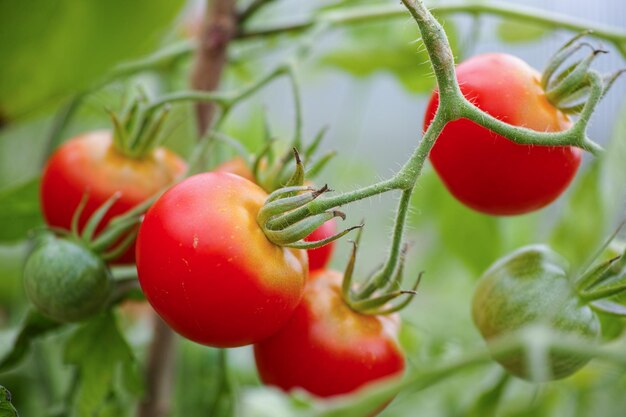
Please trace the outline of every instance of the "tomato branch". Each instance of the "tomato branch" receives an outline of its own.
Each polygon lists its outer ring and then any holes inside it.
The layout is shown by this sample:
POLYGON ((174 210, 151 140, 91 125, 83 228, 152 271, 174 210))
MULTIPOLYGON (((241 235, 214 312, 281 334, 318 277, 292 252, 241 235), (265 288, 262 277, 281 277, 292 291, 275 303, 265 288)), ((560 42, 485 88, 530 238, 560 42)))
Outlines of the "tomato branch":
MULTIPOLYGON (((358 299, 366 299, 394 279, 394 272, 397 268, 408 206, 412 192, 421 173, 426 160, 437 138, 447 123, 463 118, 471 120, 517 143, 547 146, 577 146, 596 154, 602 149, 586 136, 586 128, 594 109, 606 90, 604 83, 600 75, 589 69, 581 78, 581 85, 589 87, 590 93, 578 120, 569 130, 562 132, 540 132, 507 124, 487 114, 471 103, 463 96, 456 78, 454 57, 448 40, 442 26, 420 0, 401 0, 416 21, 436 76, 439 91, 440 101, 436 114, 420 143, 408 161, 394 177, 366 187, 332 197, 323 197, 307 203, 299 208, 287 210, 280 217, 280 226, 286 230, 293 228, 325 213, 329 213, 340 206, 392 190, 402 190, 403 193, 398 207, 391 250, 383 268, 373 275, 358 293, 358 299)), ((274 234, 280 233, 274 224, 270 235, 270 223, 259 223, 271 241, 274 234)), ((276 243, 282 245, 286 243, 281 241, 276 243)))
POLYGON ((275 0, 253 0, 248 6, 248 7, 241 11, 238 15, 239 24, 242 25, 248 20, 254 16, 257 12, 275 0))
MULTIPOLYGON (((565 29, 575 32, 592 31, 592 36, 611 42, 626 59, 626 31, 622 28, 598 23, 528 6, 496 1, 474 1, 433 5, 431 9, 435 15, 469 14, 474 16, 483 14, 498 16, 522 22, 534 23, 544 27, 565 29)), ((243 40, 303 32, 323 22, 335 27, 406 17, 406 9, 394 5, 370 6, 348 7, 330 12, 324 12, 305 20, 299 22, 256 29, 239 29, 233 40, 243 40)), ((111 71, 93 90, 121 78, 143 72, 167 67, 173 63, 192 54, 197 48, 196 42, 187 40, 166 47, 146 57, 120 64, 111 71)))
POLYGON ((472 350, 442 365, 435 365, 411 372, 403 379, 393 379, 370 384, 349 395, 336 397, 324 403, 316 410, 303 415, 307 417, 329 416, 342 415, 346 413, 365 416, 371 414, 371 409, 387 400, 400 392, 418 392, 430 387, 448 378, 471 368, 489 363, 493 357, 504 357, 522 351, 527 353, 535 349, 535 355, 530 355, 530 370, 538 367, 533 361, 544 359, 549 360, 551 353, 560 352, 594 358, 611 363, 626 369, 626 357, 617 349, 609 349, 590 344, 588 340, 577 338, 570 335, 557 333, 552 329, 541 327, 530 327, 489 342, 488 349, 482 348, 472 350), (364 410, 358 414, 354 410, 364 410))
MULTIPOLYGON (((622 55, 626 58, 626 31, 622 28, 592 22, 566 15, 532 7, 497 1, 480 1, 473 0, 464 2, 456 2, 448 4, 435 4, 430 7, 433 14, 440 16, 452 14, 469 14, 473 15, 484 14, 497 16, 513 20, 530 23, 549 28, 559 28, 579 32, 590 30, 595 37, 606 40, 615 45, 622 55)), ((311 18, 300 22, 279 26, 243 31, 237 34, 238 39, 256 38, 304 31, 314 26, 321 21, 325 21, 334 26, 339 26, 364 23, 394 18, 403 18, 406 10, 397 6, 383 5, 381 6, 365 6, 353 7, 321 13, 311 18)))
MULTIPOLYGON (((228 45, 237 32, 237 19, 234 0, 214 0, 206 2, 207 10, 200 37, 195 53, 195 61, 191 77, 191 84, 194 89, 209 91, 215 90, 219 84, 221 76, 227 61, 227 53, 228 45)), ((197 119, 199 134, 204 134, 210 126, 214 110, 214 106, 210 103, 197 103, 197 119)))

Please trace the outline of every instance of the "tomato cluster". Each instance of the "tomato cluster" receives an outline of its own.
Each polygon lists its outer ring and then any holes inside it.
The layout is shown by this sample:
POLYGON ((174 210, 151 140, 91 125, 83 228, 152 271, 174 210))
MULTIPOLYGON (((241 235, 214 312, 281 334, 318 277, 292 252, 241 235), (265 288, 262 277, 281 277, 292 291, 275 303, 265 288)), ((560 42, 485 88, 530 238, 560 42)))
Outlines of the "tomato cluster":
MULTIPOLYGON (((137 236, 137 243, 116 261, 136 263, 140 286, 155 311, 179 334, 201 344, 223 348, 254 344, 256 362, 262 381, 287 390, 302 388, 322 397, 349 393, 374 380, 401 375, 406 362, 398 343, 399 316, 393 314, 384 316, 359 312, 344 299, 341 274, 327 269, 334 244, 307 250, 279 246, 268 240, 256 217, 268 198, 243 158, 235 158, 210 171, 181 180, 187 164, 169 150, 158 147, 135 156, 117 148, 110 131, 88 133, 66 142, 49 160, 42 176, 41 199, 45 219, 52 228, 83 230, 89 218, 114 195, 118 195, 94 233, 102 233, 112 219, 168 188, 146 212, 137 236)), ((492 215, 520 214, 541 208, 558 197, 572 179, 581 161, 580 149, 569 147, 536 147, 517 144, 463 118, 446 125, 429 156, 434 167, 451 193, 467 206, 492 215)), ((489 271, 481 281, 474 302, 473 319, 487 340, 527 324, 561 297, 567 311, 556 311, 552 321, 594 339, 598 334, 597 318, 571 294, 563 271, 550 267, 551 254, 537 248, 523 255, 532 258, 525 271, 518 268, 517 255, 507 258, 489 271)), ((36 248, 27 264, 25 281, 28 295, 40 310, 58 321, 75 321, 96 313, 106 305, 112 283, 108 265, 78 242, 47 238, 46 245, 36 248)), ((568 118, 546 100, 536 72, 518 59, 502 54, 485 54, 458 66, 457 75, 463 94, 484 111, 508 123, 543 131, 560 131, 572 126, 568 118)), ((563 377, 579 369, 586 361, 555 355, 552 376, 563 377)), ((321 241, 337 233, 333 219, 318 227, 305 241, 321 241)), ((524 363, 498 358, 510 372, 526 378, 524 363)), ((423 126, 427 129, 438 107, 438 92, 433 93, 423 126)))

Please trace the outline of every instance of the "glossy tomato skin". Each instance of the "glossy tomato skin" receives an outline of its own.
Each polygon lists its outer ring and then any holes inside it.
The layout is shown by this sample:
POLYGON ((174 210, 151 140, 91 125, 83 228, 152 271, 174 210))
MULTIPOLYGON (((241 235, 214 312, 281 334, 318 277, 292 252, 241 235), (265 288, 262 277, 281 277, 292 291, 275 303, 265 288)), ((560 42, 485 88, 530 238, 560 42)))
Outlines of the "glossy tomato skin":
MULTIPOLYGON (((464 204, 478 211, 493 215, 515 215, 537 210, 551 203, 565 190, 575 175, 581 161, 581 150, 574 147, 554 147, 519 145, 466 119, 461 119, 447 124, 437 140, 430 154, 430 159, 436 171, 450 192, 464 204)), ((457 68, 457 77, 464 96, 487 113, 507 123, 540 131, 553 132, 565 130, 571 126, 571 121, 547 100, 541 87, 539 73, 519 59, 510 55, 493 53, 476 56, 460 64, 457 68)), ((436 91, 429 102, 424 123, 424 131, 429 126, 438 106, 438 95, 436 91)))
POLYGON ((404 358, 397 340, 399 321, 397 316, 367 316, 356 313, 343 302, 341 295, 341 284, 342 274, 328 270, 318 270, 311 275, 302 301, 287 324, 278 333, 254 345, 256 363, 260 376, 264 383, 277 386, 286 391, 296 388, 302 388, 320 397, 328 397, 354 391, 365 384, 381 378, 401 375, 404 368, 404 358))
MULTIPOLYGON (((314 271, 326 267, 330 260, 336 243, 332 242, 319 248, 307 250, 309 261, 309 271, 314 271)), ((226 172, 235 174, 254 182, 255 182, 254 175, 242 157, 236 157, 226 161, 215 168, 213 172, 226 172)), ((315 241, 327 238, 337 233, 337 228, 335 220, 331 219, 317 229, 304 239, 306 241, 315 241)))
MULTIPOLYGON (((328 264, 331 258, 334 248, 335 242, 332 242, 316 249, 308 249, 307 251, 309 259, 309 270, 314 271, 325 268, 328 264)), ((316 241, 325 239, 337 233, 336 221, 332 219, 323 224, 303 240, 308 241, 316 241)))
MULTIPOLYGON (((111 218, 130 210, 176 180, 186 170, 186 163, 172 152, 164 148, 158 148, 142 159, 132 159, 121 154, 113 147, 111 131, 94 131, 71 139, 62 145, 49 159, 43 171, 40 195, 44 217, 48 225, 66 229, 70 228, 72 218, 84 194, 88 192, 88 200, 78 223, 81 230, 92 213, 116 192, 120 192, 120 198, 110 209, 97 231, 101 231, 111 218)), ((132 247, 116 261, 119 263, 132 263, 134 259, 134 247, 132 247)))
POLYGON ((206 345, 220 347, 233 347, 251 344, 271 335, 286 323, 301 299, 308 272, 306 251, 280 247, 271 243, 257 224, 256 216, 267 195, 259 186, 237 175, 211 172, 193 176, 172 187, 157 200, 147 213, 140 229, 136 245, 139 282, 148 300, 159 315, 175 330, 188 339, 206 345))

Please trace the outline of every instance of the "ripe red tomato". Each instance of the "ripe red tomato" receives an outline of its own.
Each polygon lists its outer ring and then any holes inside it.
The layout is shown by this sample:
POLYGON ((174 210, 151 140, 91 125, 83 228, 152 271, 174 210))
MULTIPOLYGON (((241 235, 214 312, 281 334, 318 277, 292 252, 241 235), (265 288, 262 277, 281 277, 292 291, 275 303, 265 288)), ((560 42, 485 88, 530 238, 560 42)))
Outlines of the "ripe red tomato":
POLYGON ((313 274, 307 283, 302 301, 287 324, 276 334, 256 344, 254 348, 257 367, 263 383, 277 386, 286 391, 299 387, 321 397, 327 397, 347 393, 375 380, 400 374, 404 368, 404 358, 397 340, 399 323, 398 316, 371 316, 359 314, 348 307, 341 298, 341 286, 342 274, 328 270, 319 270, 313 274))
MULTIPOLYGON (((581 150, 574 147, 548 147, 517 144, 466 119, 462 119, 447 124, 437 140, 430 154, 430 159, 435 169, 450 192, 464 204, 480 212, 495 215, 512 215, 525 213, 539 209, 551 203, 564 191, 575 175, 581 160, 581 150)), ((547 100, 541 86, 539 73, 518 58, 505 54, 483 54, 468 60, 457 67, 457 77, 463 94, 477 106, 491 115, 510 124, 546 132, 567 130, 571 125, 570 119, 547 100)), ((438 104, 438 95, 435 91, 427 108, 424 126, 425 131, 434 117, 438 104)))
POLYGON ((275 246, 267 239, 255 219, 268 194, 255 184, 237 175, 211 172, 193 176, 177 184, 164 193, 147 212, 139 232, 136 247, 139 282, 148 300, 160 316, 175 330, 186 338, 205 345, 220 347, 234 347, 253 343, 271 335, 285 324, 300 301, 308 272, 306 251, 275 246))
MULTIPOLYGON (((311 249, 307 250, 309 261, 309 271, 314 271, 326 267, 330 261, 334 248, 334 242, 315 249, 311 249)), ((235 174, 254 182, 254 175, 242 157, 236 157, 217 166, 213 172, 227 172, 235 174)), ((337 233, 336 221, 333 219, 328 221, 321 226, 304 239, 306 241, 315 241, 325 239, 337 233)))
MULTIPOLYGON (((66 229, 70 228, 72 218, 85 192, 88 192, 88 200, 78 222, 81 230, 92 213, 115 193, 120 191, 121 195, 105 216, 97 232, 101 231, 111 218, 121 214, 141 203, 171 183, 186 170, 186 163, 172 152, 164 148, 157 148, 144 158, 134 159, 122 155, 113 147, 111 131, 95 131, 78 136, 63 144, 49 159, 43 171, 40 194, 43 213, 48 225, 66 229)), ((128 251, 117 260, 118 263, 134 263, 134 248, 130 247, 128 251)))
MULTIPOLYGON (((333 242, 315 249, 311 249, 307 250, 309 261, 309 270, 313 271, 324 268, 327 266, 331 258, 334 248, 335 242, 333 242)), ((325 239, 337 233, 336 221, 333 219, 324 223, 303 240, 308 241, 315 241, 325 239)))

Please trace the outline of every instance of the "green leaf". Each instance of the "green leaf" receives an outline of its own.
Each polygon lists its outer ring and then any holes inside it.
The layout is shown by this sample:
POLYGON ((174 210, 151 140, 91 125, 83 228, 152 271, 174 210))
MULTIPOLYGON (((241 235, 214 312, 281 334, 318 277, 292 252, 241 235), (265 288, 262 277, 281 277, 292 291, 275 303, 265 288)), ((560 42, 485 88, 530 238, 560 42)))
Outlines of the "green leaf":
POLYGON ((191 152, 196 142, 197 134, 197 128, 195 124, 195 106, 188 104, 178 105, 173 107, 165 122, 161 133, 162 137, 162 144, 182 157, 187 157, 191 152))
POLYGON ((118 329, 114 316, 110 313, 105 313, 85 323, 75 331, 68 341, 65 348, 65 363, 77 365, 79 378, 75 399, 75 405, 77 416, 103 417, 111 415, 112 410, 116 410, 114 383, 119 372, 124 372, 125 387, 134 390, 139 379, 134 356, 127 342, 118 329), (135 375, 128 376, 128 372, 135 375))
POLYGON ((621 109, 616 118, 616 122, 611 139, 607 145, 604 153, 602 154, 600 162, 601 165, 600 182, 599 186, 602 192, 602 199, 605 209, 607 220, 609 222, 608 227, 612 227, 612 223, 623 219, 624 202, 626 199, 626 169, 624 169, 624 161, 626 161, 626 102, 624 102, 621 109))
POLYGON ((550 239, 551 245, 554 249, 575 265, 584 263, 599 245, 605 234, 605 221, 604 210, 599 188, 597 186, 601 167, 599 160, 594 160, 587 170, 580 177, 574 187, 558 222, 554 228, 550 239))
POLYGON ((515 20, 504 20, 499 25, 497 29, 497 34, 500 40, 507 43, 519 43, 530 42, 539 40, 551 32, 551 30, 545 27, 515 20))
POLYGON ((17 411, 11 403, 11 395, 9 391, 4 387, 0 385, 0 417, 18 417, 17 411))
POLYGON ((28 231, 43 224, 39 201, 39 187, 40 183, 39 179, 35 179, 9 189, 0 192, 0 243, 12 242, 25 239, 28 231))
MULTIPOLYGON (((415 42, 419 37, 417 29, 414 25, 406 25, 394 20, 395 25, 388 22, 363 25, 351 29, 344 46, 336 49, 321 58, 321 64, 341 70, 354 76, 364 78, 379 73, 390 73, 407 90, 413 92, 428 92, 435 86, 435 80, 432 74, 432 69, 429 64, 427 52, 421 42, 415 42)), ((446 31, 454 51, 457 43, 456 28, 451 24, 446 24, 446 31)))
POLYGON ((511 378, 510 374, 498 368, 498 374, 496 379, 488 381, 488 383, 483 389, 464 415, 468 417, 494 417, 497 415, 498 407, 508 384, 511 378))
POLYGON ((2 64, 0 68, 0 118, 12 119, 29 115, 48 105, 58 103, 70 94, 84 90, 101 77, 118 62, 137 57, 151 50, 157 44, 166 28, 174 20, 183 0, 134 0, 87 1, 65 0, 50 1, 44 0, 31 0, 26 3, 14 1, 0 1, 0 49, 2 53, 2 64))
POLYGON ((36 338, 44 334, 61 326, 62 325, 49 319, 32 309, 27 315, 15 340, 9 352, 4 355, 0 361, 0 373, 8 370, 18 365, 24 358, 28 352, 32 341, 36 338))
POLYGON ((626 134, 626 103, 621 110, 622 117, 618 116, 612 137, 601 156, 593 160, 587 171, 583 173, 578 180, 564 210, 560 220, 553 231, 551 239, 552 244, 555 249, 572 261, 581 263, 587 261, 601 243, 612 230, 617 222, 624 219, 624 202, 626 198, 626 171, 623 164, 626 159, 626 142, 624 138, 626 134))
POLYGON ((457 201, 449 192, 433 170, 427 170, 418 182, 418 192, 414 193, 412 205, 414 209, 413 222, 428 220, 435 222, 440 239, 439 239, 449 252, 458 257, 472 271, 475 276, 479 276, 503 251, 503 238, 498 219, 494 217, 481 214, 466 207, 457 201))

